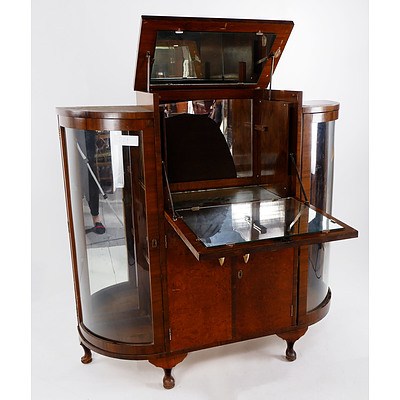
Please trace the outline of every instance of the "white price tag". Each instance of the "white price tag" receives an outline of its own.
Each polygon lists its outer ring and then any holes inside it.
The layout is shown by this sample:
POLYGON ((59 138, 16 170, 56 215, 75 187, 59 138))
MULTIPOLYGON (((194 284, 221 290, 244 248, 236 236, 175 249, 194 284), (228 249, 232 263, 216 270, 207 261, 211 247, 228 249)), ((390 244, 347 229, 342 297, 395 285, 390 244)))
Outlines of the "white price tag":
POLYGON ((138 136, 134 136, 122 135, 119 137, 120 145, 123 146, 135 146, 135 147, 139 146, 139 138, 138 136))

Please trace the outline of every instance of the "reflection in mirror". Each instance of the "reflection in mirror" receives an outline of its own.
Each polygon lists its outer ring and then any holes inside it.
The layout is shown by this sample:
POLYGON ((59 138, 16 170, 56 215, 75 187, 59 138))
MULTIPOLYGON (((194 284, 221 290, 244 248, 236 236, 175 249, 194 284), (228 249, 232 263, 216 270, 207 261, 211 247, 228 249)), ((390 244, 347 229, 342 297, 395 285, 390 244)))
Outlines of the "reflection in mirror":
POLYGON ((151 84, 163 84, 171 82, 178 83, 236 83, 240 82, 257 83, 264 64, 269 58, 276 35, 272 33, 228 32, 192 32, 158 31, 153 64, 151 74, 151 84))
POLYGON ((177 210, 177 213, 203 244, 208 247, 245 242, 251 242, 268 239, 289 237, 295 235, 342 229, 341 225, 310 208, 293 198, 282 198, 275 200, 268 200, 247 202, 217 206, 195 207, 189 209, 177 210), (302 219, 308 222, 302 224, 302 219))
POLYGON ((128 247, 134 247, 127 243, 127 238, 125 233, 124 218, 123 196, 124 180, 122 154, 122 147, 116 144, 122 132, 96 131, 86 131, 76 134, 76 144, 80 157, 80 169, 81 179, 83 216, 85 229, 89 274, 90 293, 92 294, 102 289, 128 280, 128 247))

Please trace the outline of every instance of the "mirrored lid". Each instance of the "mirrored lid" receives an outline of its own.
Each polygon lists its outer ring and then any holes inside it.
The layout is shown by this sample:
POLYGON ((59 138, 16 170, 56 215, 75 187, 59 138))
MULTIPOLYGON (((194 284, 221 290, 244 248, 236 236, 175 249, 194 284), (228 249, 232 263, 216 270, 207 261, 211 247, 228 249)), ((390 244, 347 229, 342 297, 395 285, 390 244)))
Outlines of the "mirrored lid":
POLYGON ((155 92, 166 89, 183 88, 208 87, 212 88, 228 86, 232 88, 265 87, 269 84, 271 72, 275 69, 283 51, 294 24, 290 21, 247 20, 230 19, 146 16, 142 16, 142 23, 136 71, 135 90, 155 92))

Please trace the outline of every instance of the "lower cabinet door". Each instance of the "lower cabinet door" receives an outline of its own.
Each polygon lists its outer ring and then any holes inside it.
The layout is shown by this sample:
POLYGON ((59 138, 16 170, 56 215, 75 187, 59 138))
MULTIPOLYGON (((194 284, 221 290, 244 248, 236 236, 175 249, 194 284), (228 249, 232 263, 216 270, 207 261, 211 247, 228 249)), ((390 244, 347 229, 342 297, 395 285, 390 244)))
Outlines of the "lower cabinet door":
POLYGON ((259 336, 295 325, 295 301, 296 295, 295 270, 295 248, 251 254, 246 264, 244 259, 236 258, 235 274, 233 278, 235 319, 234 325, 236 339, 259 336))
POLYGON ((185 244, 174 232, 170 232, 168 236, 167 263, 167 284, 169 319, 169 329, 170 351, 185 349, 205 347, 232 339, 232 304, 231 263, 227 258, 225 263, 221 266, 218 260, 197 261, 185 244))

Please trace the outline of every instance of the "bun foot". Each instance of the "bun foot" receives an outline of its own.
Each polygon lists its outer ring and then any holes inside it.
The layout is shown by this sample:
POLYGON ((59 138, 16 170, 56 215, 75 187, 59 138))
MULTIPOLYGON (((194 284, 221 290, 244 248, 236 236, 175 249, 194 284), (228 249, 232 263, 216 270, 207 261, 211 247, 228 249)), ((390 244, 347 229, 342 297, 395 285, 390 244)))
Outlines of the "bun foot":
POLYGON ((84 355, 81 358, 81 362, 84 364, 88 364, 92 362, 92 355, 91 350, 81 343, 81 345, 84 351, 84 355))
POLYGON ((304 328, 303 328, 278 334, 278 336, 285 340, 287 344, 286 353, 286 359, 291 362, 295 361, 297 357, 296 351, 294 349, 294 345, 297 340, 305 334, 308 328, 306 327, 304 328))
POLYGON ((164 389, 170 389, 174 388, 175 384, 175 380, 171 374, 172 368, 180 362, 184 360, 187 355, 187 353, 183 354, 179 354, 174 356, 162 356, 157 358, 149 359, 149 362, 157 367, 162 367, 164 371, 163 384, 164 389))
POLYGON ((163 387, 166 389, 172 389, 175 385, 175 380, 172 375, 171 372, 173 370, 169 369, 164 369, 164 375, 165 373, 163 380, 163 387))
POLYGON ((297 355, 293 347, 294 347, 294 342, 287 342, 286 357, 287 360, 291 362, 296 360, 297 356, 297 355))

